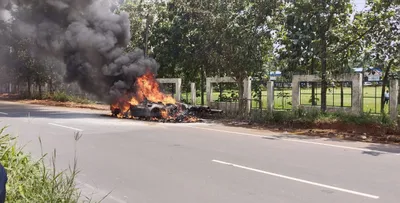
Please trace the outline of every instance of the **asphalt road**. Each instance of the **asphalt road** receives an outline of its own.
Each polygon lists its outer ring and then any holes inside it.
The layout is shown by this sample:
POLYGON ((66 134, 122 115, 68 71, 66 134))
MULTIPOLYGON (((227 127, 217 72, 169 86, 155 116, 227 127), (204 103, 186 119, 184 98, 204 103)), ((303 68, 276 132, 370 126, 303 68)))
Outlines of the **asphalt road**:
POLYGON ((40 158, 40 148, 38 137, 42 139, 44 152, 57 151, 57 166, 61 169, 66 169, 72 162, 76 150, 78 159, 78 166, 81 171, 77 181, 85 194, 98 199, 113 191, 104 201, 112 203, 220 203, 224 202, 235 203, 364 203, 400 203, 400 147, 394 146, 301 137, 256 130, 228 127, 210 123, 188 124, 175 124, 153 123, 110 118, 102 115, 109 112, 28 105, 5 102, 0 102, 0 125, 11 125, 6 131, 19 136, 19 145, 26 145, 24 150, 40 158), (78 142, 74 142, 74 135, 78 130, 83 136, 78 142))

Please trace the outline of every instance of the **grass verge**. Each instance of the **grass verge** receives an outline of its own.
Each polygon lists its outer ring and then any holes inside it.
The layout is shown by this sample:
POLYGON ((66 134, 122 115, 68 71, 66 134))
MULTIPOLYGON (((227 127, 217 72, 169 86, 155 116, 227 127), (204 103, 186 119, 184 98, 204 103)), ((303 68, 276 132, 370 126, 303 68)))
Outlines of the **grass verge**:
POLYGON ((244 119, 236 118, 223 121, 221 122, 227 125, 261 129, 266 129, 278 132, 289 132, 294 134, 312 136, 334 138, 353 140, 360 141, 380 143, 400 143, 400 129, 398 123, 392 121, 387 114, 377 115, 367 113, 363 113, 359 115, 352 114, 344 112, 330 113, 322 113, 316 109, 308 109, 300 108, 293 111, 276 111, 272 112, 255 110, 251 112, 251 116, 244 119))
POLYGON ((293 111, 276 111, 272 112, 262 111, 253 111, 250 120, 255 123, 272 124, 281 124, 287 126, 294 126, 298 125, 305 126, 310 126, 324 123, 329 124, 340 123, 352 125, 363 126, 378 126, 386 128, 391 128, 393 129, 397 127, 397 124, 391 120, 387 114, 378 115, 374 115, 369 113, 362 113, 358 115, 353 114, 344 112, 333 112, 321 113, 319 109, 312 109, 308 110, 303 108, 300 108, 293 111))
MULTIPOLYGON (((42 153, 42 158, 36 161, 26 154, 16 145, 15 138, 8 134, 4 133, 5 128, 0 129, 0 161, 6 169, 8 177, 6 202, 20 203, 25 202, 50 203, 62 203, 91 202, 90 198, 82 198, 80 191, 77 188, 75 184, 75 179, 78 173, 77 166, 76 157, 73 165, 69 170, 58 172, 55 165, 56 157, 56 151, 53 152, 51 159, 51 163, 52 167, 49 169, 46 165, 44 160, 47 155, 42 153)), ((80 135, 76 134, 75 138, 78 142, 80 135)))

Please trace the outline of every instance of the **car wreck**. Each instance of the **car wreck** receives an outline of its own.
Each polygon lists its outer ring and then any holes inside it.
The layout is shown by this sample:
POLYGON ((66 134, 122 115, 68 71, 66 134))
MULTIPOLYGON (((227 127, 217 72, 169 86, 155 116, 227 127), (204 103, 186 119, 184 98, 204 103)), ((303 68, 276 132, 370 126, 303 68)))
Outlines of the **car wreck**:
MULTIPOLYGON (((212 109, 206 106, 196 106, 188 105, 184 103, 177 102, 174 104, 167 104, 151 102, 147 100, 139 104, 135 105, 130 105, 129 110, 124 113, 122 117, 127 118, 135 118, 147 120, 165 120, 178 122, 182 122, 189 121, 193 122, 199 118, 205 118, 208 116, 218 114, 222 114, 223 112, 222 110, 212 109)), ((111 108, 112 116, 117 117, 121 117, 121 112, 122 113, 120 108, 111 108)))

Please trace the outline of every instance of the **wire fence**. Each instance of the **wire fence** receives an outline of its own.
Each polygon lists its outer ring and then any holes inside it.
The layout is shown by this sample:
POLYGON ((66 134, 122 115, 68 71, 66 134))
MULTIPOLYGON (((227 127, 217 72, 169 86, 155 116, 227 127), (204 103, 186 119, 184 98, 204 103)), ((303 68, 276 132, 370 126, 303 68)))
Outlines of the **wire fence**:
MULTIPOLYGON (((352 82, 344 81, 346 82, 333 82, 329 84, 327 88, 327 92, 326 103, 328 107, 352 107, 352 82)), ((309 106, 321 106, 321 82, 300 82, 300 105, 309 106)))
POLYGON ((275 82, 274 85, 274 109, 281 110, 291 110, 292 108, 292 83, 290 82, 275 82))
MULTIPOLYGON (((367 113, 380 114, 382 105, 384 106, 384 110, 387 114, 389 111, 389 101, 381 102, 382 94, 382 81, 377 81, 373 82, 367 82, 363 83, 362 104, 363 111, 367 113)), ((345 81, 343 82, 330 82, 327 88, 327 107, 352 107, 353 89, 353 84, 349 81, 345 81)), ((213 104, 219 103, 220 107, 231 109, 237 109, 239 105, 238 87, 234 84, 219 84, 214 86, 213 92, 211 95, 213 104)), ((281 81, 279 82, 274 82, 274 110, 292 110, 292 85, 291 81, 281 81)), ((321 82, 300 82, 300 105, 307 106, 321 106, 321 82)), ((252 89, 251 108, 252 109, 266 110, 268 93, 265 86, 260 90, 252 89)), ((192 101, 190 85, 183 85, 181 99, 183 102, 191 104, 192 101)), ((162 88, 164 92, 173 96, 175 93, 175 86, 172 84, 163 84, 162 88)), ((197 88, 195 104, 200 105, 201 103, 201 92, 199 88, 197 88)), ((206 104, 206 92, 204 92, 204 104, 206 104)))
POLYGON ((372 82, 368 82, 364 83, 363 88, 363 111, 367 113, 378 114, 382 113, 381 112, 382 105, 383 105, 384 110, 385 114, 389 112, 389 100, 386 101, 382 104, 381 99, 382 99, 382 87, 383 82, 381 81, 376 81, 372 82))

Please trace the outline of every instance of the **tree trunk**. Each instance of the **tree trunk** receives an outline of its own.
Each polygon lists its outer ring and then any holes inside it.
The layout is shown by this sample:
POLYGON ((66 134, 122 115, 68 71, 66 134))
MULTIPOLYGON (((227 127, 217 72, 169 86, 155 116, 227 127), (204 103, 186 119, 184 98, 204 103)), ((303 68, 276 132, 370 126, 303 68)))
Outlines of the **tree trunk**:
MULTIPOLYGON (((361 90, 362 94, 362 97, 364 97, 364 85, 366 81, 365 78, 365 63, 368 58, 365 55, 362 62, 362 92, 361 90)), ((361 102, 361 106, 364 107, 364 99, 362 99, 361 102)))
MULTIPOLYGON (((312 106, 316 106, 317 105, 315 95, 316 83, 314 82, 310 83, 312 84, 312 90, 311 94, 312 106)), ((311 75, 314 75, 315 65, 315 61, 314 57, 312 57, 311 66, 311 75)))
POLYGON ((200 81, 201 79, 200 83, 201 83, 200 87, 201 91, 201 105, 204 105, 205 101, 204 103, 204 96, 205 90, 204 92, 205 81, 204 70, 202 65, 201 67, 201 71, 200 69, 201 74, 200 81))
POLYGON ((327 93, 326 95, 327 89, 327 47, 326 36, 326 32, 322 32, 320 36, 321 36, 321 73, 322 71, 321 80, 321 110, 322 112, 326 112, 327 106, 327 93))
POLYGON ((341 98, 340 99, 341 103, 341 107, 344 107, 344 91, 343 82, 340 82, 341 92, 340 96, 341 98))
POLYGON ((27 79, 28 90, 27 95, 29 99, 32 97, 31 91, 32 83, 31 79, 29 76, 27 79))
POLYGON ((148 54, 148 37, 150 22, 149 23, 150 18, 149 14, 147 14, 146 19, 145 37, 144 40, 144 56, 147 56, 148 54))
POLYGON ((239 115, 244 115, 244 113, 246 110, 246 102, 248 101, 245 101, 243 95, 244 97, 244 86, 243 81, 240 77, 240 79, 238 79, 237 84, 238 82, 239 96, 239 107, 238 111, 239 115))
POLYGON ((219 98, 222 98, 223 92, 222 84, 220 83, 218 84, 219 88, 219 98))
POLYGON ((54 90, 53 89, 53 82, 51 77, 49 80, 48 86, 49 84, 49 90, 50 94, 53 94, 54 90))
POLYGON ((381 101, 381 111, 382 115, 384 113, 385 105, 385 95, 386 87, 389 83, 389 75, 390 71, 393 61, 394 60, 391 60, 386 67, 385 74, 385 75, 382 82, 384 84, 382 84, 381 101))
POLYGON ((262 110, 263 109, 262 96, 262 88, 259 92, 258 96, 259 102, 259 109, 262 110))
POLYGON ((42 86, 39 82, 38 86, 39 94, 39 99, 42 99, 43 97, 42 90, 42 86))

